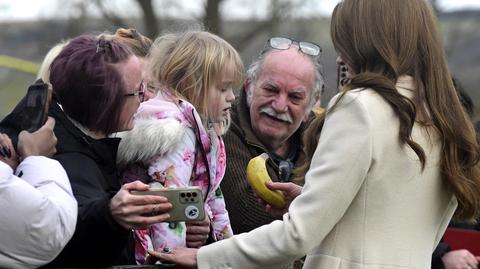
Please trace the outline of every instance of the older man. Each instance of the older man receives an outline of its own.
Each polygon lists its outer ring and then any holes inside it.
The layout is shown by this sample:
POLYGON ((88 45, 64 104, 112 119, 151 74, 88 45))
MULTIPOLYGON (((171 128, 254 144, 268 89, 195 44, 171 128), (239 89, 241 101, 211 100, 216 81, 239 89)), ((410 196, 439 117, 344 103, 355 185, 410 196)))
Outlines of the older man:
POLYGON ((268 213, 257 201, 253 191, 249 186, 246 177, 246 167, 250 159, 264 152, 268 153, 270 157, 267 163, 267 168, 273 181, 291 181, 291 170, 304 162, 304 154, 301 142, 301 138, 305 123, 310 117, 312 107, 319 98, 324 85, 319 58, 321 50, 318 45, 307 42, 297 42, 287 38, 275 37, 269 40, 257 60, 252 63, 247 71, 247 77, 239 97, 232 110, 232 124, 224 139, 227 153, 227 169, 221 185, 234 233, 244 233, 277 219, 268 213))

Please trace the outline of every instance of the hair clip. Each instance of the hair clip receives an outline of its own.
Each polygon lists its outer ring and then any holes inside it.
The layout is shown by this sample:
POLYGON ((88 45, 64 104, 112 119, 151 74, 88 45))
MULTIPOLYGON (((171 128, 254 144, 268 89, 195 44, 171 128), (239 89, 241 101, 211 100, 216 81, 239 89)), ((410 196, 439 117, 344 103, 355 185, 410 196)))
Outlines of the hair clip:
POLYGON ((137 30, 133 28, 131 28, 129 29, 132 37, 136 39, 139 38, 139 34, 137 30))
POLYGON ((97 53, 104 53, 105 51, 105 46, 106 41, 104 37, 103 36, 97 41, 96 52, 97 53))
POLYGON ((103 53, 104 52, 104 48, 99 46, 101 45, 99 44, 97 44, 96 51, 96 53, 101 53, 102 52, 103 53))

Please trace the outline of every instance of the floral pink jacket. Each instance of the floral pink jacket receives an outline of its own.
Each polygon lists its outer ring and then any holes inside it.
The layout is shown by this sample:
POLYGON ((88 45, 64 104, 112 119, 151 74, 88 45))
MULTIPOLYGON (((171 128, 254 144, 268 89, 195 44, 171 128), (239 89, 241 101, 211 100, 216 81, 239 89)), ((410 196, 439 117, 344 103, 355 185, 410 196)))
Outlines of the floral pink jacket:
MULTIPOLYGON (((207 129, 203 126, 199 115, 191 104, 182 100, 177 104, 164 98, 160 95, 141 104, 135 121, 154 121, 154 124, 140 124, 140 126, 149 126, 149 128, 161 128, 162 124, 168 120, 174 119, 185 127, 180 142, 175 147, 161 150, 161 154, 149 156, 138 163, 130 163, 124 173, 123 184, 139 179, 138 175, 146 171, 148 175, 148 180, 161 183, 164 187, 173 188, 191 186, 199 186, 202 190, 205 199, 205 210, 211 221, 214 241, 233 236, 223 196, 219 187, 225 172, 226 162, 225 149, 223 141, 212 129, 207 129), (199 149, 200 144, 198 138, 201 138, 203 151, 199 149), (203 153, 206 154, 207 165, 203 153), (206 174, 209 169, 210 175, 206 174)), ((186 227, 185 222, 176 222, 172 223, 161 223, 153 225, 148 229, 135 232, 135 254, 137 263, 144 264, 147 249, 161 249, 165 247, 181 247, 186 246, 186 227)), ((142 148, 137 143, 147 143, 144 145, 156 145, 161 148, 158 143, 165 143, 169 141, 160 141, 147 135, 148 131, 136 130, 138 124, 136 123, 135 137, 123 137, 118 154, 122 154, 122 144, 133 144, 138 148, 142 148)))

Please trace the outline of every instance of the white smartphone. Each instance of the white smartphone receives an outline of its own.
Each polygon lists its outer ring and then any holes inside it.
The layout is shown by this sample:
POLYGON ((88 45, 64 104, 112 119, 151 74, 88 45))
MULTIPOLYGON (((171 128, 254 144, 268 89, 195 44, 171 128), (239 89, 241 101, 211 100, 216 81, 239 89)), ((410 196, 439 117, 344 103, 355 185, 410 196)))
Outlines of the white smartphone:
POLYGON ((139 195, 157 195, 166 197, 173 206, 173 207, 169 212, 170 217, 166 222, 189 221, 194 221, 203 220, 205 217, 204 203, 202 193, 199 187, 186 187, 184 188, 152 188, 147 191, 132 191, 132 194, 139 195))

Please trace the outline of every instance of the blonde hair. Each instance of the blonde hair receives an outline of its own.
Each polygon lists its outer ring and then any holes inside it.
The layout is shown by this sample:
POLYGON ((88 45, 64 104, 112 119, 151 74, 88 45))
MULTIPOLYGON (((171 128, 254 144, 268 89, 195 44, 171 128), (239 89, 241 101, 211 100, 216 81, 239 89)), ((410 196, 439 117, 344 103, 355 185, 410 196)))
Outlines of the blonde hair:
POLYGON ((167 91, 177 98, 181 98, 193 104, 205 121, 204 123, 209 123, 211 112, 209 108, 208 91, 219 82, 223 75, 230 71, 233 79, 233 83, 235 88, 241 85, 243 77, 244 67, 238 52, 227 42, 223 39, 213 34, 203 31, 188 31, 183 33, 167 34, 156 39, 152 47, 149 57, 147 71, 151 72, 150 76, 162 89, 167 91))
POLYGON ((127 29, 123 28, 118 28, 115 33, 116 34, 104 33, 100 34, 99 37, 103 37, 107 40, 113 40, 118 42, 129 47, 136 56, 141 57, 147 57, 148 54, 153 42, 151 39, 143 35, 135 29, 131 28, 127 29))
POLYGON ((62 50, 68 43, 68 41, 63 41, 53 46, 47 53, 44 58, 42 62, 39 70, 37 74, 37 78, 35 79, 42 79, 45 83, 49 83, 50 81, 50 66, 54 59, 59 55, 62 50))

